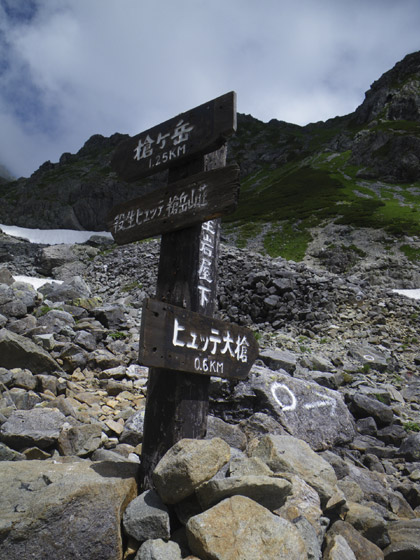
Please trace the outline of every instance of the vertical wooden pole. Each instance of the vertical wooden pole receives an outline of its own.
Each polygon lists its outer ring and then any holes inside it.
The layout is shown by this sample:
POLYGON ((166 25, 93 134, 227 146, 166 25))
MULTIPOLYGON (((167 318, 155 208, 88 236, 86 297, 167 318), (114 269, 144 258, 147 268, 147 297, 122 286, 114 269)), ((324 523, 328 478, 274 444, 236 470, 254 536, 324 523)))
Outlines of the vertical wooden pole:
MULTIPOLYGON (((209 377, 151 367, 148 380, 141 467, 141 478, 143 489, 153 488, 152 474, 155 467, 166 451, 182 438, 204 438, 207 427, 209 377)), ((216 306, 217 264, 220 230, 220 219, 179 231, 162 235, 158 274, 156 298, 164 302, 212 317, 216 306)), ((226 145, 219 150, 196 159, 189 164, 170 170, 168 179, 169 183, 199 172, 225 166, 226 162, 226 145)))

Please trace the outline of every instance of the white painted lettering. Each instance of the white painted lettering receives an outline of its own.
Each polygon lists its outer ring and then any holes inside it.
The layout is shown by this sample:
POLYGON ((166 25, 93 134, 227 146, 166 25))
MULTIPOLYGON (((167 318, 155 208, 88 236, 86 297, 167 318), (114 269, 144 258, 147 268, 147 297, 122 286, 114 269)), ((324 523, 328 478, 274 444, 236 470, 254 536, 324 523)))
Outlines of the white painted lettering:
POLYGON ((181 331, 185 331, 185 328, 181 326, 176 318, 174 320, 174 325, 172 342, 173 346, 185 347, 185 343, 178 339, 178 335, 181 331))

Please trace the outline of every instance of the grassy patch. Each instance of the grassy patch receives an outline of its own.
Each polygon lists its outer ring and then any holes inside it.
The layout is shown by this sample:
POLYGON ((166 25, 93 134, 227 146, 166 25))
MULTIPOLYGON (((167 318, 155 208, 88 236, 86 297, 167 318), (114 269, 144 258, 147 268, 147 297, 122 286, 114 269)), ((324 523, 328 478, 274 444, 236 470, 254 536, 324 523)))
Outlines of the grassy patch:
POLYGON ((312 241, 312 237, 303 223, 297 226, 289 222, 285 222, 273 228, 264 236, 264 248, 268 255, 275 258, 280 256, 288 260, 300 261, 304 258, 308 244, 312 241))
POLYGON ((405 244, 400 247, 400 249, 410 261, 415 262, 420 261, 420 249, 415 248, 409 245, 405 244))

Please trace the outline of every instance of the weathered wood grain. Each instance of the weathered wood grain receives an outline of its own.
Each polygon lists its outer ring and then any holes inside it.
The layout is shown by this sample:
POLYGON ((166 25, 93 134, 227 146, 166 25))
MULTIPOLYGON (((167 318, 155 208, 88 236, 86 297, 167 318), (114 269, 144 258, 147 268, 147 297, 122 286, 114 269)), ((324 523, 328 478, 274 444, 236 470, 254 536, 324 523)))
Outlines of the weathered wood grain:
POLYGON ((234 324, 212 318, 152 299, 146 299, 143 305, 139 360, 142 365, 164 368, 203 375, 212 376, 243 379, 247 377, 251 367, 258 355, 258 346, 252 331, 234 324))
POLYGON ((227 167, 206 171, 168 185, 164 188, 157 189, 151 193, 114 207, 108 217, 108 228, 117 244, 124 244, 189 227, 216 218, 234 211, 237 207, 240 187, 239 180, 239 168, 236 164, 227 167))
POLYGON ((230 92, 224 95, 179 115, 141 133, 123 142, 117 149, 112 161, 111 166, 123 180, 132 181, 145 177, 174 165, 178 165, 190 159, 218 149, 225 143, 227 138, 236 131, 236 92, 230 92))

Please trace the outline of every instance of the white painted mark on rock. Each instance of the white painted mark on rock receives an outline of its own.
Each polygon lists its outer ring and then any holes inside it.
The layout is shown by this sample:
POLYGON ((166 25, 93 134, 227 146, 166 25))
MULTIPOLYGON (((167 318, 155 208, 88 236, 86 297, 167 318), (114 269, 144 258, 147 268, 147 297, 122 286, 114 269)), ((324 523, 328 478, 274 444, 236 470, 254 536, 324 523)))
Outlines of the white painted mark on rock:
POLYGON ((292 411, 296 409, 297 403, 296 397, 290 389, 284 384, 278 382, 274 382, 271 386, 271 390, 273 397, 277 403, 282 409, 284 412, 288 411, 292 411), (280 400, 277 392, 282 391, 287 394, 290 404, 286 404, 280 400))
POLYGON ((321 397, 323 400, 312 402, 314 403, 308 403, 304 405, 304 408, 308 410, 315 409, 313 408, 331 407, 330 415, 331 414, 332 416, 335 412, 336 406, 336 401, 334 398, 330 397, 318 392, 315 392, 315 395, 321 397))

